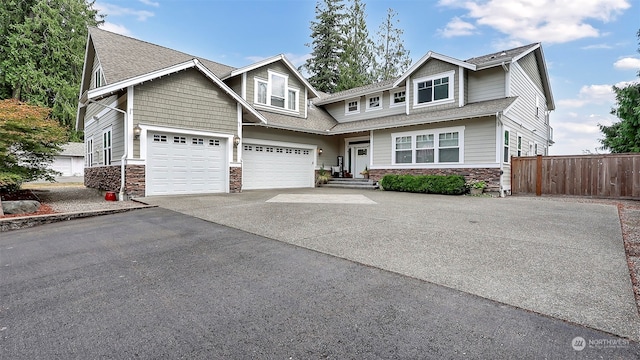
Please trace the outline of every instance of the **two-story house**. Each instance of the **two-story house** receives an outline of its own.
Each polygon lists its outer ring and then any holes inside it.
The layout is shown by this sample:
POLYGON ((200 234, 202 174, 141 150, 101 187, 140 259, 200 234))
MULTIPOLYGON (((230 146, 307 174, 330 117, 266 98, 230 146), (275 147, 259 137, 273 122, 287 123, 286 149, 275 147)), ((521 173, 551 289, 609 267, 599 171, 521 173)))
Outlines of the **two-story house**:
POLYGON ((554 107, 545 60, 540 43, 464 60, 429 52, 397 79, 332 94, 318 92, 282 54, 242 68, 235 68, 92 27, 89 32, 76 128, 85 132, 86 161, 85 184, 90 187, 120 192, 121 196, 231 192, 253 189, 314 187, 317 169, 336 165, 340 156, 345 171, 358 178, 366 166, 373 181, 387 174, 461 174, 470 180, 485 180, 493 190, 510 193, 510 156, 546 154, 553 141, 548 114, 554 107))

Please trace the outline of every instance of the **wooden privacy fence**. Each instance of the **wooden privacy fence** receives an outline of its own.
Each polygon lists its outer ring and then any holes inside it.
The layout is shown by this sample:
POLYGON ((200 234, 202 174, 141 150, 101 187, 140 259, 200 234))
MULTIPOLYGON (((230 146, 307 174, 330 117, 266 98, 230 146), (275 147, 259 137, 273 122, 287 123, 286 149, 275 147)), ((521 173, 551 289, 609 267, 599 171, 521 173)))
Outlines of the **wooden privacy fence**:
POLYGON ((539 196, 543 194, 548 195, 568 195, 626 199, 640 199, 640 154, 608 154, 604 155, 547 156, 511 157, 511 188, 513 194, 534 193, 539 196))

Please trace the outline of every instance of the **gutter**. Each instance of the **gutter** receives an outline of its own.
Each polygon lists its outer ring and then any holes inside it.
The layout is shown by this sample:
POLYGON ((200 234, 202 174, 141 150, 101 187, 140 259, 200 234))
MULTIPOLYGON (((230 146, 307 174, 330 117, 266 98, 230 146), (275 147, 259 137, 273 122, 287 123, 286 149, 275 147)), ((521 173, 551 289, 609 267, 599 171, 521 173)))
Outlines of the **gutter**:
MULTIPOLYGON (((121 164, 120 163, 121 169, 121 179, 119 195, 119 201, 124 201, 124 197, 125 193, 124 194, 125 182, 125 169, 127 153, 128 153, 127 137, 126 135, 124 141, 124 151, 122 156, 120 160, 121 164)), ((86 104, 93 103, 118 112, 122 113, 124 116, 124 133, 126 134, 128 127, 127 128, 128 119, 127 112, 123 110, 107 105, 102 104, 91 99, 89 99, 86 104)))

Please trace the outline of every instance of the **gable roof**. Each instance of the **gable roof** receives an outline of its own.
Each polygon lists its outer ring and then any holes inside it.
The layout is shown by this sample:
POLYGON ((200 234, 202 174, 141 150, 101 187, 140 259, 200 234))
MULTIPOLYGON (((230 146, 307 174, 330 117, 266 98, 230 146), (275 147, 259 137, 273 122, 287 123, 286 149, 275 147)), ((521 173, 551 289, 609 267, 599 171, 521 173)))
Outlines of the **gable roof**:
POLYGON ((448 56, 430 51, 415 63, 396 80, 393 85, 394 87, 398 86, 404 82, 408 76, 412 74, 422 66, 426 62, 431 59, 436 59, 452 64, 460 66, 472 70, 476 70, 476 65, 465 62, 448 56))
POLYGON ((388 90, 394 87, 393 85, 396 79, 396 78, 384 81, 370 84, 363 86, 350 89, 339 92, 328 94, 323 93, 322 97, 314 101, 314 104, 319 105, 323 105, 338 101, 345 100, 369 94, 377 92, 382 91, 388 90))
POLYGON ((507 63, 516 61, 530 52, 541 46, 540 43, 534 43, 514 48, 492 53, 468 59, 465 62, 476 65, 480 69, 488 67, 500 65, 504 62, 507 63))
POLYGON ((234 77, 258 68, 280 61, 282 61, 285 65, 297 78, 300 81, 308 88, 315 97, 320 97, 321 93, 316 90, 300 73, 290 61, 286 58, 284 54, 281 54, 274 56, 249 65, 244 67, 232 70, 230 73, 220 78, 223 80, 227 80, 229 78, 234 77))
POLYGON ((73 142, 69 142, 61 145, 61 149, 62 149, 58 155, 59 156, 84 157, 85 153, 85 147, 84 143, 73 142))
MULTIPOLYGON (((168 67, 194 59, 197 59, 207 68, 218 77, 235 69, 229 66, 147 42, 93 27, 89 27, 89 40, 92 44, 100 63, 106 84, 110 84, 168 67)), ((87 58, 87 62, 93 62, 93 58, 87 58)), ((82 89, 84 92, 88 87, 82 89)))

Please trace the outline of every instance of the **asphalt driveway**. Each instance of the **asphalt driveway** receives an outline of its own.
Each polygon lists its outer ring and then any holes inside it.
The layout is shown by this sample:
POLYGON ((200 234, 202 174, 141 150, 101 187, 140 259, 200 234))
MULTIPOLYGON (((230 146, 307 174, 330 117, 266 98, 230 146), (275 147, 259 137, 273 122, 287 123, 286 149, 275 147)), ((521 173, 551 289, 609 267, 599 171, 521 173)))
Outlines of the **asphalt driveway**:
POLYGON ((10 359, 181 358, 197 359, 240 358, 307 359, 326 358, 489 358, 493 359, 536 358, 637 358, 640 354, 637 345, 601 332, 484 299, 473 295, 215 224, 160 208, 149 208, 126 213, 69 221, 4 233, 0 237, 0 357, 10 359))
POLYGON ((145 202, 252 233, 441 285, 500 302, 636 340, 640 339, 640 320, 634 298, 624 251, 619 217, 616 206, 562 199, 511 197, 502 199, 453 196, 423 195, 391 192, 319 188, 244 192, 240 194, 145 198, 145 202), (353 196, 353 201, 339 201, 346 195, 353 196))

